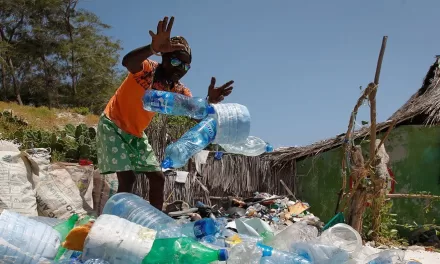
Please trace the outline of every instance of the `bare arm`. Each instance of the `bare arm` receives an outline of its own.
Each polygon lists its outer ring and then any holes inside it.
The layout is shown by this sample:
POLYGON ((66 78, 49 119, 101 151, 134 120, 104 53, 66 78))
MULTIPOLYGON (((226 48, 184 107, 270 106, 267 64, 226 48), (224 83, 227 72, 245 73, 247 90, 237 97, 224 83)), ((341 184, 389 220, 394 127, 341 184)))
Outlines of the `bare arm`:
POLYGON ((123 57, 122 64, 125 68, 126 67, 129 72, 133 74, 141 71, 143 68, 142 64, 144 60, 145 60, 153 55, 153 53, 150 47, 150 45, 146 45, 148 46, 141 47, 131 51, 123 57))

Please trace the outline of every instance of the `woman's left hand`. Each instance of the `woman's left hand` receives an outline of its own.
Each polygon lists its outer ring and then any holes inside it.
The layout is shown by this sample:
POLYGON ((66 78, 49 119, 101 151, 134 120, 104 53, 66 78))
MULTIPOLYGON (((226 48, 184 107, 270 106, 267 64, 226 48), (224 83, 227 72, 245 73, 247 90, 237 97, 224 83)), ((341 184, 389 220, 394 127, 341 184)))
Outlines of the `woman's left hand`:
POLYGON ((211 103, 215 104, 220 102, 224 100, 224 98, 230 94, 232 94, 231 93, 233 89, 232 85, 234 82, 232 80, 219 87, 215 87, 216 80, 215 77, 212 77, 210 87, 209 85, 208 94, 209 103, 211 103))

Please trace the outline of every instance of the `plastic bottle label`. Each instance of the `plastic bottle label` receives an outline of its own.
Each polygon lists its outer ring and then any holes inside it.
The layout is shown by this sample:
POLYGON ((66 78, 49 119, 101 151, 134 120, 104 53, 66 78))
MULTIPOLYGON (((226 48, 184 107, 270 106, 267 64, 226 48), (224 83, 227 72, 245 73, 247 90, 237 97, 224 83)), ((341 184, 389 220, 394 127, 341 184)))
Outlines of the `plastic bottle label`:
POLYGON ((162 91, 156 91, 152 94, 151 99, 150 105, 152 109, 152 110, 165 113, 170 113, 172 108, 173 108, 174 95, 170 93, 162 91))
POLYGON ((204 120, 200 122, 200 126, 204 127, 204 130, 206 134, 208 137, 208 142, 212 142, 214 139, 216 135, 216 126, 217 122, 213 119, 207 119, 209 120, 204 120))

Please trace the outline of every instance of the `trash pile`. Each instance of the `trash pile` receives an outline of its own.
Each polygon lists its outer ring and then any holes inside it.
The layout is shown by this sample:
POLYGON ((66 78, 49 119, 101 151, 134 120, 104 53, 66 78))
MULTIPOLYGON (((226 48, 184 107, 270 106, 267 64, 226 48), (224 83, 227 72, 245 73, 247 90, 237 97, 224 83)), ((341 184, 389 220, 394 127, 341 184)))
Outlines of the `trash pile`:
POLYGON ((294 223, 304 221, 310 225, 315 226, 320 230, 324 224, 320 219, 307 210, 311 207, 308 203, 297 200, 293 201, 288 198, 290 197, 273 195, 266 193, 260 193, 256 192, 254 197, 243 200, 232 198, 230 204, 220 209, 222 216, 232 218, 230 219, 241 218, 258 218, 270 225, 271 229, 280 231, 294 223))
POLYGON ((0 216, 0 263, 97 263, 102 264, 193 263, 197 264, 208 263, 282 263, 300 264, 329 263, 367 263, 371 264, 382 263, 418 263, 404 261, 404 251, 398 250, 383 251, 373 255, 368 255, 368 251, 364 249, 360 235, 348 225, 340 223, 325 230, 320 234, 317 226, 308 224, 308 218, 304 211, 296 216, 305 215, 298 221, 287 224, 292 218, 285 217, 284 204, 287 208, 295 206, 284 198, 264 209, 262 204, 260 210, 247 207, 246 214, 260 217, 241 217, 235 219, 209 217, 190 222, 187 218, 177 220, 158 210, 140 197, 130 193, 119 193, 110 197, 103 209, 103 213, 99 217, 71 215, 67 220, 62 220, 38 216, 26 216, 4 209, 0 216), (275 204, 280 207, 275 212, 263 213, 275 204), (281 232, 273 228, 285 225, 281 232), (265 217, 273 217, 268 221, 264 221, 265 217), (274 217, 278 217, 279 221, 274 221, 274 217))

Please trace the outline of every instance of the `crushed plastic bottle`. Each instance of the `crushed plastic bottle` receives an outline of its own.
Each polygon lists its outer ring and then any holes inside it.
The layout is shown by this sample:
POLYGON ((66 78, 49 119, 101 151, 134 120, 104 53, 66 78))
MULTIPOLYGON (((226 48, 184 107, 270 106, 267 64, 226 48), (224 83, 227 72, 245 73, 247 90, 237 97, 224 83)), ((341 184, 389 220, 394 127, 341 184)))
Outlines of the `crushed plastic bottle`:
POLYGON ((349 253, 335 246, 331 245, 319 244, 308 241, 310 242, 300 242, 292 244, 291 248, 288 252, 292 252, 302 257, 312 263, 333 264, 337 264, 344 263, 349 260, 349 253))
POLYGON ((0 263, 10 263, 33 264, 48 264, 52 262, 48 260, 48 259, 37 256, 30 254, 25 254, 27 253, 21 251, 19 248, 9 244, 4 240, 0 238, 0 263))
POLYGON ((258 137, 250 136, 245 141, 241 143, 231 144, 220 144, 221 147, 227 152, 236 154, 240 154, 246 156, 258 156, 264 153, 273 151, 273 147, 269 144, 258 137))
POLYGON ((175 238, 155 239, 153 246, 148 254, 141 263, 144 264, 156 264, 179 263, 204 264, 216 261, 224 261, 228 260, 228 251, 224 249, 217 250, 206 246, 188 237, 184 237, 180 238, 175 238))
POLYGON ((163 114, 181 116, 185 116, 200 120, 204 118, 209 114, 214 114, 214 108, 210 105, 206 99, 198 97, 189 97, 181 94, 169 92, 150 89, 145 92, 143 99, 143 106, 145 110, 159 113, 163 114))
POLYGON ((11 245, 20 248, 20 251, 32 256, 40 256, 49 259, 53 259, 56 255, 60 245, 61 235, 51 227, 45 224, 41 223, 19 214, 5 209, 0 216, 0 238, 2 238, 11 245))
POLYGON ((110 197, 110 198, 106 203, 103 210, 103 214, 108 214, 118 216, 140 225, 144 227, 150 228, 156 230, 160 230, 168 224, 175 224, 176 221, 161 211, 152 206, 152 205, 142 198, 136 195, 129 193, 118 193, 110 197))
POLYGON ((402 250, 386 250, 370 256, 366 258, 364 262, 362 263, 373 264, 405 264, 408 263, 404 260, 405 256, 405 252, 402 250))
POLYGON ((292 244, 296 242, 306 241, 310 241, 318 237, 318 231, 316 227, 308 225, 303 222, 298 222, 289 226, 269 239, 265 240, 265 242, 267 245, 282 251, 289 251, 292 244))
POLYGON ((216 136, 217 126, 215 119, 207 117, 195 126, 188 131, 177 141, 167 146, 165 150, 165 158, 162 162, 161 166, 165 169, 170 168, 179 168, 184 166, 192 156, 199 152, 209 145, 213 141, 216 136))
POLYGON ((319 237, 319 242, 323 244, 329 245, 333 245, 339 248, 344 250, 353 255, 356 255, 362 248, 362 239, 358 232, 350 226, 346 224, 338 223, 323 232, 319 237))
POLYGON ((262 257, 269 258, 271 262, 279 264, 311 264, 316 262, 311 262, 305 258, 300 255, 293 253, 278 250, 260 243, 256 245, 261 248, 263 252, 263 253, 262 257))
POLYGON ((110 264, 110 262, 100 259, 90 259, 86 261, 82 264, 110 264))

